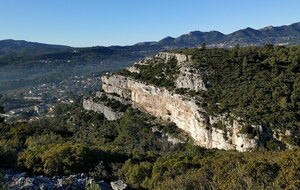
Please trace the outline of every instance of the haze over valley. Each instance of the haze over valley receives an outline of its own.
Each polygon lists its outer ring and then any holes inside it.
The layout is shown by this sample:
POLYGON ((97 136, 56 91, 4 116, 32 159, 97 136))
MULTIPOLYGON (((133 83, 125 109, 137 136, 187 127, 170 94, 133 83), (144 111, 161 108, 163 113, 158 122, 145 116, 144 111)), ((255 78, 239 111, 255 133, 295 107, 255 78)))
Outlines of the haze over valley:
POLYGON ((300 26, 298 11, 299 2, 295 0, 285 2, 274 0, 237 2, 233 1, 182 1, 146 0, 106 1, 42 1, 34 0, 26 2, 14 0, 1 3, 0 12, 1 21, 0 46, 0 189, 44 190, 69 189, 105 190, 152 189, 162 190, 175 189, 181 190, 274 189, 300 189, 300 26), (160 39, 155 41, 145 39, 160 39))

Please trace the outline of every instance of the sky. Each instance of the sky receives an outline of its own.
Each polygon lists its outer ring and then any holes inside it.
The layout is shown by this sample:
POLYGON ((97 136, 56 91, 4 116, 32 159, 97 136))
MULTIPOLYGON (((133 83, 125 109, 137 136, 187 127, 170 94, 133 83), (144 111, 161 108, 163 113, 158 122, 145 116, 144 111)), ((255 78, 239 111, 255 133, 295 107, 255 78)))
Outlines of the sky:
POLYGON ((188 32, 197 30, 204 31, 216 30, 226 34, 230 33, 242 28, 251 27, 257 29, 267 26, 274 25, 272 26, 288 25, 300 21, 300 0, 0 0, 0 40, 7 39, 25 40, 29 41, 73 46, 78 47, 90 46, 131 45, 139 42, 150 41, 157 41, 167 36, 177 37, 188 32))

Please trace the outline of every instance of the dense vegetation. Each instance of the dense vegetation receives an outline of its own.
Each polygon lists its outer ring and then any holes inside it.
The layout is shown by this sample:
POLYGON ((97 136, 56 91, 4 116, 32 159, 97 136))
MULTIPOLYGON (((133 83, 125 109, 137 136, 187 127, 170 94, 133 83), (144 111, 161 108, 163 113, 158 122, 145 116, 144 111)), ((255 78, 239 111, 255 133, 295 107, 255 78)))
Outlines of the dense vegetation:
MULTIPOLYGON (((296 149, 287 151, 275 152, 264 150, 257 150, 253 152, 243 153, 232 151, 208 150, 194 146, 190 143, 178 144, 174 145, 168 142, 157 133, 152 132, 151 127, 156 127, 164 132, 175 133, 180 132, 172 125, 159 122, 153 122, 154 118, 132 109, 127 110, 124 117, 118 121, 106 121, 103 115, 83 110, 77 103, 73 105, 60 105, 54 110, 55 118, 43 118, 39 122, 25 123, 17 123, 10 125, 4 123, 0 125, 0 167, 18 168, 33 174, 58 175, 71 174, 79 172, 86 172, 97 179, 111 180, 116 179, 123 179, 132 187, 138 189, 296 189, 300 188, 300 150, 296 149)), ((0 174, 0 185, 3 181, 0 174)))
POLYGON ((256 125, 275 130, 279 130, 283 135, 282 140, 291 145, 300 146, 300 138, 298 134, 300 133, 300 46, 292 47, 266 45, 263 47, 248 47, 244 48, 236 47, 232 49, 205 49, 205 47, 197 49, 176 50, 175 52, 191 55, 193 60, 190 71, 197 70, 201 73, 208 89, 207 91, 196 92, 185 89, 176 89, 174 84, 178 71, 178 67, 175 60, 167 63, 154 59, 147 65, 139 65, 140 74, 123 71, 118 73, 161 87, 163 87, 173 90, 177 93, 185 94, 193 97, 197 99, 199 104, 207 110, 209 114, 214 115, 222 114, 227 115, 229 120, 240 118, 245 125, 242 131, 250 135, 255 136, 257 132, 251 125, 256 125))
POLYGON ((177 65, 177 60, 174 58, 166 62, 163 60, 159 58, 155 58, 146 62, 148 63, 144 65, 134 65, 141 71, 138 73, 132 72, 132 73, 124 69, 117 72, 116 73, 126 76, 129 76, 134 78, 134 79, 142 81, 148 83, 153 84, 160 87, 165 87, 169 89, 171 89, 175 88, 175 80, 177 77, 179 73, 179 68, 177 65))
MULTIPOLYGON (((103 115, 83 110, 78 102, 74 104, 57 106, 54 112, 55 118, 41 118, 38 122, 6 124, 1 121, 0 126, 0 168, 14 168, 24 170, 31 174, 58 175, 66 175, 81 172, 85 172, 97 179, 111 180, 122 179, 132 187, 136 189, 229 189, 300 189, 300 150, 271 151, 271 147, 240 153, 233 151, 207 150, 193 145, 191 139, 184 143, 172 144, 158 132, 152 132, 152 127, 171 134, 183 134, 174 125, 157 121, 153 122, 154 118, 131 108, 123 107, 122 111, 127 110, 123 118, 117 121, 108 121, 104 119, 103 115)), ((179 51, 193 56, 194 63, 191 67, 200 70, 206 80, 209 87, 207 91, 198 93, 186 90, 174 89, 174 81, 178 72, 177 64, 173 59, 168 63, 156 63, 146 66, 141 66, 142 72, 131 76, 149 83, 171 89, 177 90, 188 95, 198 97, 198 101, 205 107, 210 114, 230 113, 243 119, 250 124, 256 124, 282 130, 289 129, 292 133, 293 138, 284 137, 289 144, 299 145, 300 105, 300 47, 283 47, 266 46, 259 48, 255 47, 241 48, 237 47, 231 50, 219 49, 192 49, 179 51)), ((111 101, 106 97, 100 97, 108 105, 114 105, 116 109, 119 102, 111 101)), ((3 176, 0 171, 0 185, 3 185, 3 176)))
POLYGON ((300 47, 288 47, 267 45, 261 48, 255 47, 239 48, 239 47, 229 50, 222 49, 200 50, 188 50, 183 52, 192 55, 195 61, 193 67, 201 71, 211 87, 207 91, 200 93, 199 97, 205 98, 202 104, 212 114, 226 113, 230 112, 236 116, 243 118, 246 123, 260 125, 284 131, 289 129, 295 138, 284 138, 288 143, 300 146, 300 139, 296 137, 300 132, 300 47))

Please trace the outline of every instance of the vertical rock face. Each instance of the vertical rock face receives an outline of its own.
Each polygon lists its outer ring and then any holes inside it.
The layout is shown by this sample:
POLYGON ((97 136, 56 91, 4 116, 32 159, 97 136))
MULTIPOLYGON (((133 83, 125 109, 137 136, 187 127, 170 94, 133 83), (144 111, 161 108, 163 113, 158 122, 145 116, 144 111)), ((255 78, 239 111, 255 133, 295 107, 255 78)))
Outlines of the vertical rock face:
POLYGON ((204 80, 202 79, 202 75, 194 69, 191 69, 191 68, 187 66, 184 66, 180 68, 180 73, 175 83, 177 88, 183 88, 196 91, 197 92, 202 90, 206 91, 207 89, 204 80))
POLYGON ((155 56, 155 57, 160 58, 164 60, 166 61, 164 62, 167 62, 174 58, 177 60, 179 65, 183 64, 184 63, 188 62, 192 60, 192 57, 189 55, 182 54, 178 53, 160 52, 160 53, 155 56))
POLYGON ((238 133, 241 127, 237 122, 231 125, 227 125, 228 131, 225 131, 212 127, 214 120, 210 118, 206 111, 197 105, 194 100, 189 99, 189 98, 172 92, 164 88, 160 88, 155 86, 136 81, 128 77, 117 75, 108 75, 102 77, 102 82, 103 90, 108 93, 115 93, 126 99, 130 99, 134 107, 160 118, 169 121, 174 122, 177 126, 190 134, 198 145, 203 147, 210 148, 227 149, 225 150, 234 149, 239 151, 243 151, 257 147, 257 140, 248 138, 244 135, 238 133))
MULTIPOLYGON (((190 64, 192 64, 192 57, 189 55, 175 53, 161 52, 152 58, 153 59, 159 59, 164 60, 165 63, 168 63, 171 59, 175 59, 177 60, 177 64, 179 67, 179 74, 176 79, 175 84, 176 88, 182 88, 195 91, 197 92, 203 90, 207 90, 205 82, 201 73, 195 69, 190 68, 190 64)), ((133 66, 126 68, 126 70, 132 73, 140 73, 140 70, 135 66, 140 65, 149 65, 149 61, 151 61, 151 58, 147 58, 135 63, 133 66)))
MULTIPOLYGON (((101 77, 102 83, 102 87, 107 98, 112 99, 126 105, 130 104, 134 107, 140 110, 167 121, 173 122, 181 129, 188 133, 195 140, 195 144, 207 148, 213 148, 229 150, 230 149, 241 151, 249 150, 259 146, 259 142, 258 138, 250 138, 244 134, 239 133, 243 126, 237 120, 229 121, 228 117, 224 116, 211 116, 201 107, 197 103, 192 97, 176 94, 174 89, 168 89, 149 84, 132 78, 129 73, 125 76, 114 74, 108 74, 101 77)), ((151 58, 147 58, 134 65, 140 65, 151 66, 151 59, 163 59, 165 63, 175 58, 180 71, 175 82, 175 88, 183 88, 195 91, 207 90, 206 83, 202 78, 201 74, 189 66, 192 62, 191 57, 186 55, 173 53, 161 53, 151 58)), ((88 110, 93 110, 103 113, 108 120, 114 120, 122 117, 122 113, 115 112, 101 103, 93 101, 93 99, 85 99, 83 103, 83 107, 88 110)), ((130 72, 139 73, 139 68, 134 66, 126 70, 130 72)), ((102 93, 97 93, 98 97, 102 96, 102 93)))
POLYGON ((119 112, 117 112, 113 110, 109 107, 108 107, 103 104, 99 102, 94 101, 92 98, 88 98, 83 100, 83 108, 86 110, 91 110, 97 112, 99 112, 103 114, 107 120, 115 120, 120 119, 123 115, 123 113, 119 112))
MULTIPOLYGON (((282 132, 281 130, 277 131, 273 131, 269 128, 264 126, 245 125, 244 120, 228 113, 225 115, 209 115, 205 109, 200 106, 206 97, 199 97, 202 93, 196 93, 194 92, 205 91, 213 87, 207 79, 210 78, 204 68, 197 70, 191 56, 183 54, 164 52, 149 58, 146 58, 136 63, 126 71, 122 71, 117 74, 108 74, 101 77, 102 83, 102 87, 107 98, 116 101, 126 106, 131 105, 140 110, 170 122, 174 122, 178 127, 188 133, 195 140, 195 144, 203 147, 229 150, 230 149, 241 151, 251 150, 266 143, 271 140, 276 140, 276 143, 285 143, 282 145, 293 146, 283 142, 293 133, 290 131, 282 132), (190 97, 194 94, 197 97, 190 97), (247 135, 243 133, 252 133, 247 135)), ((122 113, 114 113, 106 107, 96 102, 91 102, 88 99, 84 101, 84 108, 90 110, 102 112, 109 120, 114 120, 121 117, 122 113)), ((206 96, 210 93, 204 93, 206 96)))
POLYGON ((102 83, 102 89, 107 93, 115 93, 119 95, 121 97, 126 99, 130 99, 131 97, 131 92, 129 88, 128 87, 128 78, 125 77, 120 75, 106 75, 101 77, 102 83))

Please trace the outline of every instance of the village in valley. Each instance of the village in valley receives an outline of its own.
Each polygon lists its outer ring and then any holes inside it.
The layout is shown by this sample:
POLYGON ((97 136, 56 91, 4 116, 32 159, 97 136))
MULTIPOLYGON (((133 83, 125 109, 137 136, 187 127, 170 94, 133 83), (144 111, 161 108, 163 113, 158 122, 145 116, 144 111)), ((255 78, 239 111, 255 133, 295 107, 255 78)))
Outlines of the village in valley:
POLYGON ((74 103, 74 101, 80 101, 77 99, 85 95, 89 95, 94 92, 100 89, 100 76, 95 74, 94 75, 84 76, 85 75, 80 76, 76 75, 68 78, 60 82, 54 82, 50 83, 31 86, 16 93, 7 94, 2 97, 1 102, 5 102, 5 114, 2 114, 7 122, 20 121, 29 121, 38 120, 42 116, 52 117, 55 106, 60 103, 69 104, 74 103))

